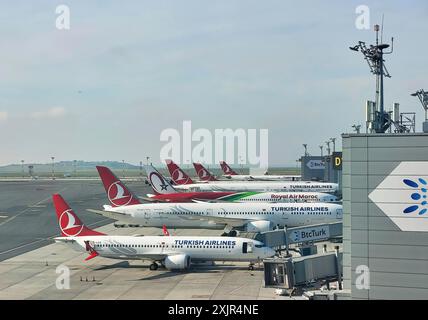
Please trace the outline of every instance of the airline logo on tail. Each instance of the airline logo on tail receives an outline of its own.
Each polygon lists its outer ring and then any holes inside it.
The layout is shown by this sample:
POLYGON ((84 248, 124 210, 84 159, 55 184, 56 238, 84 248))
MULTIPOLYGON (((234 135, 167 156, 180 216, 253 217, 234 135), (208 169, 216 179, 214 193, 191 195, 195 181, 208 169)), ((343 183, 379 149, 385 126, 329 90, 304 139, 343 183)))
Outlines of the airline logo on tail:
POLYGON ((180 168, 171 160, 166 160, 166 163, 170 174, 172 179, 176 184, 180 185, 189 184, 193 184, 193 182, 191 178, 180 168))
POLYGON ((116 207, 121 206, 132 205, 141 203, 132 193, 114 174, 109 168, 102 166, 96 166, 97 169, 102 181, 107 194, 109 200, 112 205, 116 207))
POLYGON ((52 197, 58 221, 62 236, 66 237, 83 236, 103 235, 105 234, 90 229, 85 226, 74 212, 65 201, 59 194, 54 194, 52 197))
POLYGON ((223 171, 226 175, 237 175, 237 173, 232 169, 230 167, 225 161, 220 161, 220 165, 223 171))
POLYGON ((205 179, 209 176, 207 172, 203 167, 202 169, 198 171, 198 175, 200 179, 204 180, 205 179))
POLYGON ((169 182, 164 179, 164 178, 154 167, 150 166, 145 166, 145 168, 149 182, 153 189, 155 193, 160 194, 162 194, 177 193, 177 192, 169 182))
POLYGON ((60 215, 59 220, 59 225, 61 230, 64 235, 69 236, 77 236, 81 233, 83 229, 83 225, 81 221, 79 219, 74 213, 72 209, 67 209, 60 215))
POLYGON ((193 165, 198 176, 202 181, 215 181, 216 179, 202 164, 198 163, 193 163, 193 165))
POLYGON ((124 186, 121 181, 116 181, 109 186, 107 193, 110 202, 116 206, 125 206, 129 204, 132 200, 132 196, 129 192, 124 186))

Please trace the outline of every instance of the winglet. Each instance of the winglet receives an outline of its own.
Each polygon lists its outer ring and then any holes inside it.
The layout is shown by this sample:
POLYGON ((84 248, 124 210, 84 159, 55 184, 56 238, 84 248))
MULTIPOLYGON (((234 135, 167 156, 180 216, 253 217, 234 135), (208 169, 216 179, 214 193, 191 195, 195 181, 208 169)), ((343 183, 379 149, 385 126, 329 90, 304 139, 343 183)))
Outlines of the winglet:
POLYGON ((167 225, 163 225, 162 230, 164 235, 166 236, 170 236, 170 234, 166 226, 167 225))

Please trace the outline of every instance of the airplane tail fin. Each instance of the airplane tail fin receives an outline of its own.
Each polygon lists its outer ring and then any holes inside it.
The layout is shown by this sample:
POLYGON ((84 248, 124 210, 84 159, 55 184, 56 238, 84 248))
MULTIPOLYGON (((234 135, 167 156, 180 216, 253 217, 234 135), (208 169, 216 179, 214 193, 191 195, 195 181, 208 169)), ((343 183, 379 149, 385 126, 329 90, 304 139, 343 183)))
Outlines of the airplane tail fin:
POLYGON ((140 200, 123 184, 109 168, 102 166, 96 166, 101 179, 110 202, 113 207, 141 204, 140 200))
POLYGON ((178 191, 156 170, 153 166, 149 165, 145 165, 144 167, 147 175, 148 180, 153 190, 156 194, 162 194, 177 193, 178 191))
POLYGON ((224 173, 224 174, 229 175, 239 175, 224 161, 220 161, 220 165, 224 173))
POLYGON ((104 234, 93 230, 85 226, 83 223, 69 206, 59 193, 52 196, 54 206, 55 208, 59 226, 61 230, 61 235, 65 237, 78 236, 93 236, 104 235, 104 234))
POLYGON ((166 162, 168 169, 169 172, 173 181, 178 185, 192 184, 194 183, 192 179, 176 164, 171 160, 169 158, 166 162))
POLYGON ((217 181, 217 180, 202 164, 198 163, 193 163, 193 165, 198 176, 201 181, 217 181))

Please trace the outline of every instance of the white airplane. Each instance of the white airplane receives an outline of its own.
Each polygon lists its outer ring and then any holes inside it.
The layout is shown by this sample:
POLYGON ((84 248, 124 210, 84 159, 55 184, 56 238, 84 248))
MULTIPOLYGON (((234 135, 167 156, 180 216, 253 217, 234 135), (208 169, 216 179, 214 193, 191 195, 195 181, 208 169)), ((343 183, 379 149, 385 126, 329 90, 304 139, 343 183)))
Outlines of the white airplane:
POLYGON ((78 251, 88 252, 89 256, 84 260, 89 260, 98 256, 115 259, 130 260, 151 260, 150 270, 156 270, 159 263, 167 269, 171 270, 178 269, 188 269, 192 262, 203 261, 243 261, 250 262, 250 270, 254 263, 268 257, 275 256, 275 251, 258 241, 250 239, 233 237, 189 236, 111 236, 92 230, 85 226, 60 195, 54 194, 53 200, 62 236, 53 239, 57 242, 68 244, 78 251))
MULTIPOLYGON (((272 203, 307 202, 337 202, 338 198, 332 194, 315 192, 220 192, 216 191, 196 192, 185 192, 176 190, 152 165, 146 165, 145 168, 148 180, 155 194, 147 194, 150 201, 167 202, 193 202, 196 200, 202 201, 223 202, 268 202, 272 203)), ((103 170, 99 169, 101 178, 106 180, 108 172, 112 172, 107 168, 103 170)))
POLYGON ((160 227, 164 226, 178 228, 203 228, 218 229, 222 227, 226 233, 235 230, 249 232, 264 232, 277 228, 302 226, 307 225, 342 221, 342 205, 331 203, 277 203, 273 204, 265 203, 211 203, 201 202, 199 203, 153 203, 115 207, 107 205, 104 206, 104 211, 89 210, 113 219, 150 227, 160 227))
POLYGON ((224 173, 223 177, 233 180, 240 181, 297 181, 301 180, 301 175, 272 175, 268 174, 260 175, 245 175, 239 174, 235 171, 224 161, 220 161, 220 166, 224 173))
POLYGON ((192 179, 180 168, 171 160, 167 160, 166 163, 172 179, 176 184, 175 188, 178 190, 195 191, 193 192, 206 191, 271 191, 308 192, 306 191, 315 192, 337 193, 338 189, 338 184, 334 183, 307 181, 262 181, 241 181, 243 182, 233 181, 226 182, 220 181, 209 181, 202 183, 194 183, 192 179))

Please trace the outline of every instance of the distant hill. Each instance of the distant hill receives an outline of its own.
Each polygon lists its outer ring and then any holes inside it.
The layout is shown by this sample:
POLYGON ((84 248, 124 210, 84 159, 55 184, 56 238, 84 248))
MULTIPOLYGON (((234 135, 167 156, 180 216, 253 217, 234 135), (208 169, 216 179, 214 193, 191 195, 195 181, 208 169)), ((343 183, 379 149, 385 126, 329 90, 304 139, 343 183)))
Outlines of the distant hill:
MULTIPOLYGON (((106 166, 114 170, 134 170, 139 169, 139 167, 128 163, 124 163, 117 161, 62 161, 58 162, 55 162, 54 166, 55 168, 55 172, 61 173, 63 174, 68 173, 87 171, 96 171, 95 166, 100 165, 106 166)), ((50 173, 52 172, 52 163, 38 164, 40 163, 32 164, 28 163, 24 163, 24 171, 27 175, 29 171, 29 165, 33 165, 33 171, 35 175, 50 173)), ((15 173, 22 173, 22 164, 10 164, 12 165, 0 166, 0 174, 15 173)))
MULTIPOLYGON (((64 176, 87 177, 97 177, 98 175, 95 167, 98 165, 102 165, 108 167, 120 177, 124 176, 131 177, 140 176, 141 174, 139 165, 134 165, 127 163, 123 163, 119 161, 84 161, 80 160, 75 163, 72 161, 65 161, 55 162, 55 176, 60 177, 64 176)), ((33 165, 33 176, 48 177, 52 175, 52 163, 37 164, 24 163, 24 176, 29 177, 29 165, 33 165)), ((22 168, 21 164, 10 164, 12 165, 0 166, 0 177, 20 177, 22 174, 22 168)), ((280 167, 273 167, 269 169, 269 174, 300 174, 300 168, 280 167)), ((193 177, 196 175, 193 167, 186 165, 181 166, 189 175, 193 177)), ((221 169, 215 166, 210 166, 209 169, 214 175, 222 175, 223 173, 221 169)), ((170 176, 163 164, 158 166, 155 166, 164 176, 170 176)), ((243 174, 248 174, 249 172, 248 168, 234 168, 243 174)), ((143 175, 145 176, 145 171, 143 171, 143 175)))

